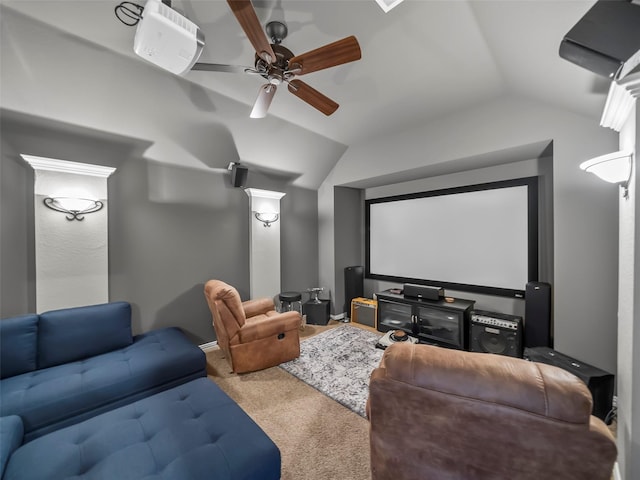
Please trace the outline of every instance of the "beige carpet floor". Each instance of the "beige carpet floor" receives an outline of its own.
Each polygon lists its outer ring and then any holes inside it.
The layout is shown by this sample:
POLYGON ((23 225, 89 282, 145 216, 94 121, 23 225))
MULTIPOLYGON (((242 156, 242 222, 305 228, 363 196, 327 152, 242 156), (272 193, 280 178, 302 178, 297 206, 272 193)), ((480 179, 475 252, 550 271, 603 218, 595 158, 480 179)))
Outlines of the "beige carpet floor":
MULTIPOLYGON (((368 432, 368 421, 284 371, 278 367, 241 375, 233 374, 220 349, 207 350, 208 377, 215 382, 252 417, 279 447, 282 457, 282 480, 370 480, 368 432)), ((325 326, 307 325, 300 337, 307 337, 336 325, 325 326)))

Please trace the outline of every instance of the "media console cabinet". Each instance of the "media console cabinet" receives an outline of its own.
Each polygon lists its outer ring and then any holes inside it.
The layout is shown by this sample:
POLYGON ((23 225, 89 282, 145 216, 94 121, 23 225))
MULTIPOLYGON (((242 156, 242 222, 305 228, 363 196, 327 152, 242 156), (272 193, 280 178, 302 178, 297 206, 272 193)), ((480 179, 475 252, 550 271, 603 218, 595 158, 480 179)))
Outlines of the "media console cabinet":
POLYGON ((443 299, 435 300, 428 300, 385 292, 375 294, 378 302, 377 315, 377 331, 386 332, 392 330, 402 330, 418 338, 421 343, 429 343, 451 348, 465 350, 469 349, 468 328, 471 314, 475 301, 462 299, 454 299, 450 303, 443 299))

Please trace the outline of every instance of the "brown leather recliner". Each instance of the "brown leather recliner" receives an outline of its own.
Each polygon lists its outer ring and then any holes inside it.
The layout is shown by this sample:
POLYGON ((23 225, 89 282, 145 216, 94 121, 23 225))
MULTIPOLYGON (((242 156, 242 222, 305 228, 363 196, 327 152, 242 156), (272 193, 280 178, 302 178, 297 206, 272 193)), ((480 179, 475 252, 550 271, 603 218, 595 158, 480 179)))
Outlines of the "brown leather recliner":
POLYGON ((211 313, 219 347, 223 350, 235 373, 243 373, 265 369, 296 358, 300 355, 299 330, 301 323, 301 315, 295 311, 280 313, 276 311, 273 300, 269 298, 254 299, 242 302, 239 294, 235 288, 219 280, 209 280, 205 285, 204 291, 211 313))
POLYGON ((586 385, 575 376, 557 367, 505 356, 460 351, 425 345, 393 344, 385 352, 379 367, 372 372, 367 410, 370 423, 370 438, 372 479, 414 480, 537 480, 541 479, 568 480, 610 480, 617 453, 614 438, 605 424, 599 418, 592 416, 592 397, 586 385))

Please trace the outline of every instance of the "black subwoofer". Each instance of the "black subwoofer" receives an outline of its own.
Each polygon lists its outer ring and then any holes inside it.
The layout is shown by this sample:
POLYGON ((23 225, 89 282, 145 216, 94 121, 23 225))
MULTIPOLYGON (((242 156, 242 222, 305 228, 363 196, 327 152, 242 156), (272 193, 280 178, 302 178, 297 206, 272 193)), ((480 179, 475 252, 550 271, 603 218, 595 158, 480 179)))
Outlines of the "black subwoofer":
POLYGON ((523 345, 522 341, 523 335, 522 319, 520 317, 498 313, 478 310, 474 310, 471 315, 470 326, 470 351, 478 352, 490 353, 514 357, 522 358, 523 349, 523 345))
POLYGON ((561 353, 547 347, 537 347, 533 348, 526 348, 524 352, 524 356, 527 360, 549 364, 563 369, 575 375, 585 383, 591 392, 593 400, 593 414, 603 420, 607 419, 607 416, 612 409, 614 389, 614 375, 561 353))

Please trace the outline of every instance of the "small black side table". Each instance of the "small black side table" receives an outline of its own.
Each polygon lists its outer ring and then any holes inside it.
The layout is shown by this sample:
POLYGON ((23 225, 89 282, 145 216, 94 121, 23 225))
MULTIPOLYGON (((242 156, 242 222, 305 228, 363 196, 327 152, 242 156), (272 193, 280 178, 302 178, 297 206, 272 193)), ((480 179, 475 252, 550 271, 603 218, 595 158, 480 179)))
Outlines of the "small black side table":
POLYGON ((303 312, 307 317, 307 324, 325 325, 328 323, 330 315, 330 307, 329 300, 319 300, 320 303, 316 303, 312 301, 308 301, 303 304, 303 312))

